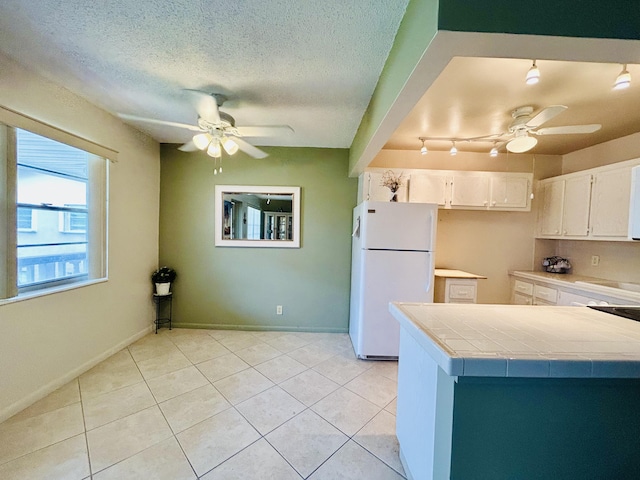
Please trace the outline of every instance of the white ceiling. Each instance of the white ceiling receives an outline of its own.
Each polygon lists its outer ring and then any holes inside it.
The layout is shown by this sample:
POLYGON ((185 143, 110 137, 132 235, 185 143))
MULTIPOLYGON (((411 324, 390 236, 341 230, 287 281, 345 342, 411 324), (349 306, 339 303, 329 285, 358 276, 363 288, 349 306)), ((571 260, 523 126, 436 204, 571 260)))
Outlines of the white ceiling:
MULTIPOLYGON (((616 63, 597 63, 536 60, 542 77, 537 85, 525 84, 525 76, 532 64, 532 59, 454 57, 387 141, 384 149, 419 150, 421 146, 420 137, 470 138, 506 132, 513 119, 510 113, 517 107, 528 105, 535 107, 533 115, 549 105, 566 105, 568 109, 543 125, 547 127, 587 124, 602 124, 601 130, 590 134, 551 135, 537 136, 538 143, 531 153, 561 155, 640 131, 640 65, 627 65, 632 77, 631 87, 625 90, 612 90, 612 86, 623 65, 616 63)), ((483 142, 456 142, 459 151, 489 152, 493 141, 483 142)), ((427 147, 432 150, 449 150, 453 143, 445 141, 426 141, 427 147)))
MULTIPOLYGON (((252 142, 257 145, 332 147, 349 147, 370 99, 409 0, 325 0, 318 2, 283 0, 118 0, 88 2, 83 0, 1 0, 0 5, 0 50, 23 64, 109 111, 192 124, 198 119, 183 90, 187 88, 225 94, 229 99, 221 109, 234 116, 238 125, 291 125, 296 132, 292 136, 252 142)), ((185 130, 146 124, 137 124, 160 142, 181 143, 188 140, 192 134, 185 130)))

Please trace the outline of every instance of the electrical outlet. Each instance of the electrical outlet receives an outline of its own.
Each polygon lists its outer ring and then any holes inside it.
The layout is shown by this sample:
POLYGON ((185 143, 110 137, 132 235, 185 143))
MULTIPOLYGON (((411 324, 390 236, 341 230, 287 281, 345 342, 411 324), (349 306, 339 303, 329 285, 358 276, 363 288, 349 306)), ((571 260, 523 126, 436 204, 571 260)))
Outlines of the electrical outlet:
POLYGON ((283 313, 283 309, 282 305, 277 305, 276 310, 276 314, 278 315, 282 315, 283 313))
POLYGON ((593 255, 591 258, 591 265, 594 266, 598 266, 600 261, 600 257, 596 255, 593 255))

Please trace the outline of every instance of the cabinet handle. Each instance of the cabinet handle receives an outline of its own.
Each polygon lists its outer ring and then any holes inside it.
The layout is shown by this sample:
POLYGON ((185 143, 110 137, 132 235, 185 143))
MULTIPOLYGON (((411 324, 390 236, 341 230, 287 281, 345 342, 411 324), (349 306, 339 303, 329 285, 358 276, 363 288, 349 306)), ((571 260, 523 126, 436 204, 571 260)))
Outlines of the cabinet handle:
POLYGON ((494 200, 491 204, 493 205, 491 206, 495 206, 497 202, 495 201, 494 200))
POLYGON ((483 203, 485 206, 488 205, 488 201, 486 199, 483 203))
POLYGON ((564 230, 563 233, 565 236, 567 234, 567 230, 564 230))

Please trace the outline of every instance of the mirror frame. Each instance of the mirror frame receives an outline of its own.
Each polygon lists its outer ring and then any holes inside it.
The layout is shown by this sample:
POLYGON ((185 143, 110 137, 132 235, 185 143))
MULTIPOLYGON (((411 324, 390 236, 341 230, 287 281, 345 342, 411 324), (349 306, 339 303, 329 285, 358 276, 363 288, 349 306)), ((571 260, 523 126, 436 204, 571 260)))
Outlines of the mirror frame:
POLYGON ((215 246, 234 247, 288 248, 300 248, 300 191, 300 187, 290 186, 257 186, 235 185, 216 185, 214 202, 215 216, 214 232, 215 246), (259 193, 282 194, 292 195, 292 213, 293 217, 292 221, 293 225, 292 240, 270 240, 222 239, 224 195, 228 193, 259 193))

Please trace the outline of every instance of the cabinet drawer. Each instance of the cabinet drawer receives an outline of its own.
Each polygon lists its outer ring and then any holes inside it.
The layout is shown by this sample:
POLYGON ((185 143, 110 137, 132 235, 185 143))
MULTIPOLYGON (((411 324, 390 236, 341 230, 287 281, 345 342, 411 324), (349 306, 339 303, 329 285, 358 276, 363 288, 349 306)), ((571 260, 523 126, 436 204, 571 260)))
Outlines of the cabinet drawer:
POLYGON ((535 285, 534 290, 534 294, 535 298, 551 303, 555 304, 557 300, 558 291, 555 289, 546 287, 539 285, 535 285))
POLYGON ((475 297, 475 285, 463 284, 451 284, 449 287, 449 299, 468 300, 473 300, 475 297))
POLYGON ((533 295, 533 284, 519 280, 515 280, 514 288, 516 292, 527 295, 533 295))
POLYGON ((520 293, 514 293, 513 304, 516 305, 531 305, 533 304, 533 300, 531 296, 519 294, 520 293))

